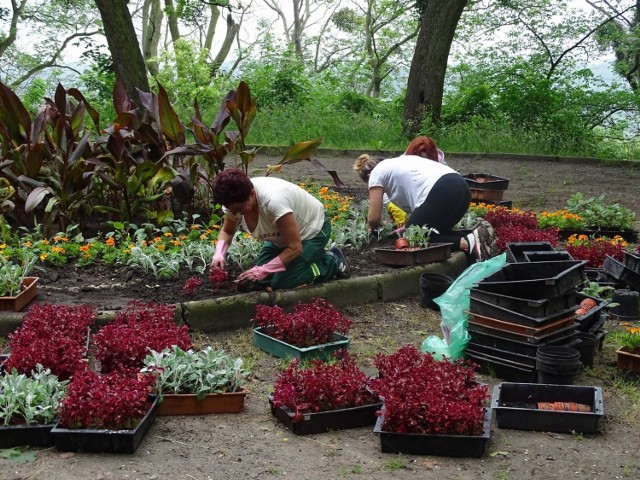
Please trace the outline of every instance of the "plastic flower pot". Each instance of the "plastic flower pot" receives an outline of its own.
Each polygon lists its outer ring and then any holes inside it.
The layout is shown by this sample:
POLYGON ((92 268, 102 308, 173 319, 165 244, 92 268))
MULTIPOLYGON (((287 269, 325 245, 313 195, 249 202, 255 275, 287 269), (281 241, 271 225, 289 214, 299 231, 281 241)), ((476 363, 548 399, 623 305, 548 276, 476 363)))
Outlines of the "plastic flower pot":
POLYGON ((391 248, 378 248, 374 249, 376 261, 383 265, 400 267, 405 266, 412 266, 442 261, 451 257, 451 249, 453 244, 449 243, 431 243, 428 247, 422 248, 404 248, 399 250, 391 248))
POLYGON ((331 342, 307 347, 299 347, 292 345, 273 337, 268 334, 268 328, 262 327, 253 329, 253 336, 254 344, 260 349, 274 356, 281 358, 297 358, 301 360, 306 360, 317 359, 326 360, 334 353, 340 350, 349 348, 350 340, 348 337, 335 333, 331 342))

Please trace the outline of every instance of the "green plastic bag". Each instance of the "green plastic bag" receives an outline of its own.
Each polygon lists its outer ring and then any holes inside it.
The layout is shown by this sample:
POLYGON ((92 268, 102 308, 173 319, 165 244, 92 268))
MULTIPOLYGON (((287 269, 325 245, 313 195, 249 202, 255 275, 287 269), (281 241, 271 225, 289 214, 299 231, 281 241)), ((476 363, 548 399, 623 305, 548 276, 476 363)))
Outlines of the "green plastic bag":
POLYGON ((454 360, 462 357, 470 336, 467 329, 468 319, 467 311, 470 307, 469 289, 475 284, 503 268, 506 264, 506 252, 488 260, 470 265, 452 284, 445 293, 433 300, 440 308, 442 317, 441 328, 444 337, 430 336, 423 341, 421 348, 422 353, 431 353, 437 360, 444 357, 454 360))

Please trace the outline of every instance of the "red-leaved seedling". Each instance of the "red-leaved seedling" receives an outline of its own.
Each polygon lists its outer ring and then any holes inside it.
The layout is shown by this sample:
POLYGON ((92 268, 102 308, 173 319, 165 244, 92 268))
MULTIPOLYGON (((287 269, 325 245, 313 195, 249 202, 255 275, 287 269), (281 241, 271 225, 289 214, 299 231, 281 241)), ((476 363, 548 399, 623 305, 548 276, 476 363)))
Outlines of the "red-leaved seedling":
POLYGON ((8 371, 15 369, 20 373, 29 375, 39 364, 47 368, 61 380, 69 379, 77 372, 87 369, 86 354, 88 335, 88 328, 95 322, 95 313, 92 307, 88 305, 73 306, 49 304, 37 304, 30 307, 24 318, 21 326, 17 328, 15 332, 9 335, 9 347, 11 354, 4 364, 4 368, 8 371))
POLYGON ((399 349, 396 353, 388 355, 378 354, 374 360, 380 376, 372 381, 372 390, 384 399, 383 413, 384 417, 383 430, 398 433, 477 435, 482 432, 484 415, 484 402, 488 397, 487 386, 478 383, 475 378, 475 366, 472 362, 443 360, 438 361, 428 354, 424 354, 414 347, 409 345, 399 349))
POLYGON ((134 301, 128 305, 127 310, 118 314, 113 322, 100 328, 94 336, 94 357, 101 363, 101 372, 109 372, 115 370, 127 371, 132 370, 138 371, 143 365, 143 360, 151 349, 158 352, 177 344, 182 350, 187 350, 192 347, 187 326, 177 326, 174 322, 174 306, 166 304, 145 303, 134 301))
POLYGON ((294 308, 294 313, 286 313, 278 306, 256 305, 256 314, 252 321, 259 327, 263 327, 266 334, 292 345, 302 348, 327 343, 331 341, 335 332, 345 336, 352 325, 352 321, 330 303, 323 299, 316 298, 309 304, 299 303, 294 308))
POLYGON ((303 418, 302 414, 349 408, 377 403, 380 399, 368 389, 371 381, 348 354, 345 349, 336 354, 327 362, 312 360, 306 366, 301 366, 298 359, 292 360, 288 367, 277 376, 274 387, 273 400, 274 407, 278 407, 283 405, 295 413, 294 422, 303 418))
POLYGON ((213 287, 214 292, 220 289, 224 283, 228 281, 228 274, 226 271, 216 267, 217 268, 211 268, 209 272, 209 279, 212 289, 213 287))

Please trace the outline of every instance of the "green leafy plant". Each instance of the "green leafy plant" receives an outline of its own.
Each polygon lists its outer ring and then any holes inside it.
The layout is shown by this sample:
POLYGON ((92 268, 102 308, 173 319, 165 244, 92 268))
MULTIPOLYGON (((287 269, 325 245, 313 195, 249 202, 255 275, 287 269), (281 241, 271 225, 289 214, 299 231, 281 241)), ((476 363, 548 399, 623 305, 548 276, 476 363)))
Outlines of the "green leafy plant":
MULTIPOLYGON (((587 281, 583 288, 579 293, 592 297, 603 299, 603 300, 612 298, 614 290, 615 290, 613 286, 607 285, 601 285, 597 282, 587 281)), ((609 307, 617 306, 614 304, 609 304, 609 307)))
POLYGON ((402 236, 408 240, 411 247, 428 247, 430 239, 432 233, 439 233, 436 229, 430 227, 415 225, 411 225, 403 232, 402 236))
POLYGON ((628 325, 624 325, 625 331, 620 337, 621 345, 627 348, 632 351, 640 348, 640 324, 635 326, 628 325))
POLYGON ((29 274, 34 266, 37 259, 35 255, 25 252, 23 256, 23 260, 21 264, 17 264, 11 261, 6 260, 4 256, 0 254, 0 297, 12 297, 16 296, 20 293, 24 280, 29 274))
POLYGON ((604 203, 605 194, 602 194, 597 197, 586 198, 582 193, 576 191, 569 199, 567 203, 567 210, 580 216, 584 221, 587 227, 592 228, 618 230, 631 230, 635 227, 636 214, 631 210, 617 203, 611 204, 604 203))
POLYGON ((160 352, 152 352, 144 360, 144 367, 141 371, 146 373, 150 372, 157 375, 155 387, 160 394, 196 394, 198 399, 203 399, 206 394, 232 392, 240 390, 245 383, 249 373, 242 358, 233 358, 223 351, 207 347, 202 350, 183 350, 177 346, 173 346, 172 349, 165 349, 160 352))
POLYGON ((4 426, 13 425, 24 425, 51 424, 56 418, 60 401, 64 396, 68 380, 60 381, 50 370, 38 365, 31 375, 19 374, 15 368, 9 373, 0 376, 0 420, 4 426))

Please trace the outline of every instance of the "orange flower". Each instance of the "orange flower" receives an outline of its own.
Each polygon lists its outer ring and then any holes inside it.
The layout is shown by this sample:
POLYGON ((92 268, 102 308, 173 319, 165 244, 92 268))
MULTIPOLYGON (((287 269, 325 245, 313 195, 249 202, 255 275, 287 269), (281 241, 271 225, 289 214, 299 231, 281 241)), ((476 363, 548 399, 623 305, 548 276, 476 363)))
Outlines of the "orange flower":
POLYGON ((112 247, 115 245, 115 239, 113 237, 109 237, 105 242, 106 245, 112 247))

